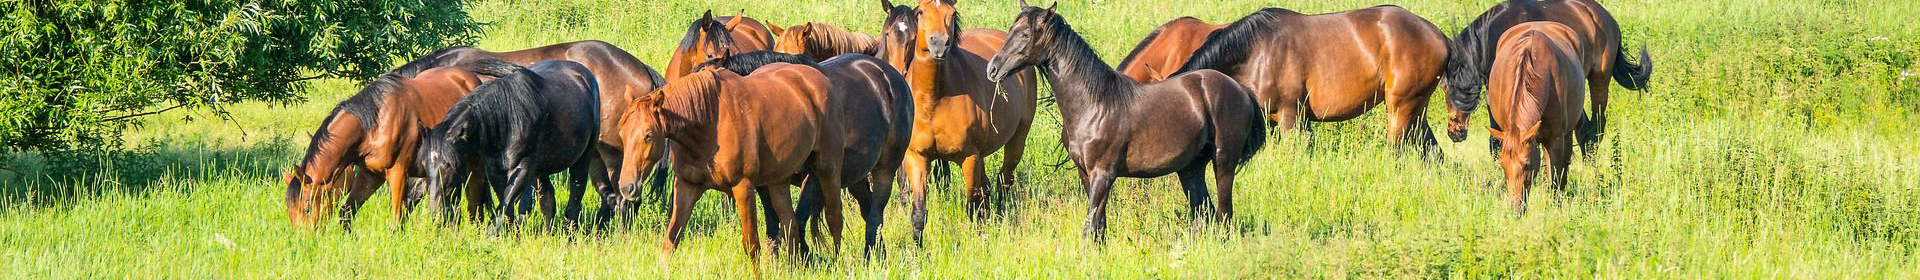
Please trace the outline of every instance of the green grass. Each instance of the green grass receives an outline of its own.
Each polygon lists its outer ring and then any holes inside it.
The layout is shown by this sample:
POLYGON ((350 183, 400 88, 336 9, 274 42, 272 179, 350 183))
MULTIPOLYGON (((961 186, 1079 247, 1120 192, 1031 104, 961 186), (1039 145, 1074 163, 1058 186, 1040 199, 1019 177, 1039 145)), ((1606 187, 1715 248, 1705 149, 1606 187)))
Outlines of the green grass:
MULTIPOLYGON (((912 246, 903 204, 890 205, 885 232, 889 258, 866 263, 852 246, 828 264, 764 261, 765 276, 831 278, 1509 278, 1920 278, 1920 114, 1920 32, 1909 19, 1920 7, 1895 1, 1632 1, 1606 1, 1622 25, 1628 45, 1648 45, 1657 63, 1652 92, 1614 91, 1610 137, 1596 157, 1574 163, 1570 192, 1536 191, 1530 214, 1516 219, 1501 202, 1499 171, 1486 153, 1484 132, 1463 143, 1442 143, 1447 159, 1433 164, 1400 155, 1384 143, 1385 119, 1374 113, 1351 122, 1316 125, 1312 134, 1286 134, 1245 168, 1236 193, 1237 223, 1192 230, 1184 220, 1183 196, 1172 179, 1120 180, 1111 207, 1110 243, 1100 246, 1079 238, 1087 202, 1070 167, 1047 167, 1062 160, 1056 109, 1043 107, 1007 217, 978 223, 964 217, 957 186, 936 186, 930 205, 929 240, 924 248, 912 246)), ((662 254, 662 214, 643 213, 636 227, 598 236, 549 232, 537 221, 515 237, 489 237, 470 227, 439 227, 420 221, 394 232, 386 203, 372 201, 358 218, 358 231, 299 232, 289 228, 275 178, 296 160, 308 134, 332 105, 358 87, 356 81, 326 80, 313 85, 312 102, 287 106, 239 105, 230 121, 193 111, 168 113, 129 133, 130 152, 103 156, 11 155, 0 208, 0 278, 559 278, 737 278, 745 275, 735 214, 727 201, 710 194, 695 212, 685 245, 671 257, 662 254)), ((595 38, 618 45, 660 66, 690 19, 709 8, 728 15, 736 10, 783 25, 817 20, 871 33, 882 16, 875 1, 780 1, 584 0, 576 1, 490 1, 474 5, 473 15, 494 24, 479 45, 491 49, 512 49, 595 38)), ((1107 0, 1062 2, 1059 9, 1112 63, 1155 25, 1188 14, 1216 23, 1232 20, 1262 5, 1277 5, 1314 14, 1378 4, 1358 1, 1194 1, 1107 0)), ((1451 34, 1493 1, 1395 0, 1451 34)), ((1014 11, 1013 1, 967 1, 959 4, 967 27, 1005 28, 1014 11)), ((1440 101, 1434 100, 1429 123, 1442 128, 1440 101)))

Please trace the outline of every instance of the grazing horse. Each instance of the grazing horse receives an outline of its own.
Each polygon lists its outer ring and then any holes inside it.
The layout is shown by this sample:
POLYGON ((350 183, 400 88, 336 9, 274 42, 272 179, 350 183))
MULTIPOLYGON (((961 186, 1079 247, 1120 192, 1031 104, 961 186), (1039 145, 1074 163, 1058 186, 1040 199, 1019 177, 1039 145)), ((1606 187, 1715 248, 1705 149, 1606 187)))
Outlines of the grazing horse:
POLYGON ((693 65, 717 58, 728 53, 741 53, 772 49, 775 40, 773 31, 758 20, 744 16, 744 11, 734 16, 714 17, 710 9, 699 18, 691 22, 678 46, 669 60, 666 72, 667 77, 676 78, 699 70, 693 65))
MULTIPOLYGON (((676 79, 663 88, 632 101, 643 109, 629 112, 619 133, 625 134, 629 147, 669 146, 675 179, 672 211, 664 248, 670 253, 678 247, 693 208, 704 190, 720 190, 732 198, 741 220, 743 247, 750 260, 757 262, 759 243, 755 230, 754 190, 768 192, 779 225, 790 231, 783 236, 793 236, 793 213, 789 185, 802 177, 820 181, 821 191, 838 194, 839 190, 840 140, 833 125, 838 108, 829 99, 832 82, 818 70, 804 65, 776 64, 765 66, 747 77, 714 68, 706 68, 676 79)), ((627 149, 624 162, 630 165, 619 179, 622 184, 635 184, 640 178, 636 170, 647 170, 661 155, 649 149, 627 149)))
POLYGON ((997 150, 1004 150, 999 180, 992 188, 1006 188, 1015 183, 1014 173, 1018 168, 1036 107, 1035 74, 1030 70, 1022 70, 997 83, 988 81, 986 74, 987 59, 1006 41, 1007 33, 988 29, 970 29, 963 32, 952 0, 920 0, 918 9, 906 9, 881 0, 889 12, 879 56, 900 69, 905 69, 915 105, 913 132, 903 163, 907 186, 912 190, 914 237, 917 243, 922 240, 926 217, 927 180, 930 160, 960 162, 965 177, 968 208, 979 217, 985 217, 988 195, 995 192, 989 189, 985 173, 986 158, 997 150))
MULTIPOLYGON (((581 63, 594 75, 600 89, 598 93, 601 131, 611 131, 619 127, 619 118, 629 107, 626 101, 661 87, 666 81, 661 74, 628 52, 604 41, 588 40, 551 45, 517 51, 493 52, 471 47, 453 47, 440 50, 401 67, 405 69, 419 65, 459 65, 490 58, 503 60, 526 66, 543 60, 567 60, 581 63)), ((590 177, 603 197, 624 198, 605 202, 597 214, 603 226, 617 212, 631 216, 636 209, 632 207, 639 199, 633 190, 620 190, 612 182, 611 175, 619 173, 623 141, 617 133, 601 133, 597 150, 598 159, 591 164, 597 166, 590 177)), ((580 200, 582 193, 571 193, 565 216, 576 221, 581 207, 580 200)), ((665 170, 654 170, 653 190, 664 198, 665 170)))
POLYGON ((1064 128, 1061 142, 1080 171, 1081 179, 1089 191, 1090 204, 1084 235, 1099 241, 1104 238, 1108 197, 1115 177, 1154 178, 1177 172, 1188 198, 1192 218, 1198 220, 1208 196, 1205 183, 1206 169, 1211 162, 1219 196, 1213 216, 1222 221, 1231 220, 1233 184, 1237 168, 1245 164, 1264 144, 1266 124, 1251 93, 1228 76, 1213 70, 1198 70, 1170 77, 1165 81, 1143 84, 1127 78, 1107 65, 1055 10, 1057 3, 1044 9, 1019 2, 1022 10, 1009 29, 1013 36, 988 64, 988 79, 998 81, 1016 70, 1034 67, 1049 81, 1059 102, 1064 128))
POLYGON ((1425 109, 1442 73, 1448 53, 1446 37, 1430 22, 1400 7, 1387 5, 1328 14, 1308 15, 1280 8, 1266 8, 1251 14, 1211 34, 1176 74, 1202 69, 1215 69, 1233 77, 1255 93, 1272 120, 1278 123, 1279 130, 1293 130, 1301 118, 1314 122, 1333 122, 1350 120, 1384 103, 1388 114, 1390 142, 1419 149, 1429 159, 1439 158, 1438 144, 1426 122, 1425 109))
POLYGON ((778 34, 778 39, 774 45, 773 50, 778 52, 804 56, 815 61, 824 61, 843 54, 854 53, 871 56, 876 54, 879 46, 875 38, 866 34, 849 31, 839 27, 826 24, 810 22, 788 28, 778 34))
MULTIPOLYGON (((1448 61, 1449 68, 1467 69, 1467 71, 1453 71, 1446 77, 1450 114, 1448 130, 1451 140, 1456 142, 1465 141, 1468 120, 1478 103, 1496 54, 1496 37, 1515 25, 1535 21, 1551 21, 1560 23, 1575 31, 1579 39, 1592 48, 1582 48, 1581 58, 1584 63, 1592 107, 1591 116, 1584 116, 1576 135, 1582 149, 1590 153, 1603 135, 1607 118, 1609 77, 1629 90, 1645 90, 1652 71, 1651 59, 1643 45, 1640 52, 1639 65, 1629 62, 1622 43, 1619 25, 1607 10, 1598 3, 1590 0, 1512 0, 1495 5, 1466 26, 1453 39, 1452 51, 1448 61)), ((1499 138, 1489 138, 1493 150, 1499 150, 1499 138)))
POLYGON ((1120 62, 1118 70, 1124 75, 1142 83, 1149 83, 1167 79, 1167 74, 1172 73, 1184 64, 1190 56, 1205 41, 1206 35, 1225 26, 1212 24, 1190 17, 1180 17, 1163 24, 1143 38, 1129 54, 1120 62))
POLYGON ((1496 56, 1490 69, 1488 85, 1488 108, 1494 122, 1505 129, 1488 128, 1492 135, 1506 143, 1516 143, 1501 147, 1499 159, 1508 185, 1508 201, 1518 214, 1524 214, 1528 192, 1540 163, 1539 146, 1546 150, 1552 186, 1556 191, 1564 189, 1574 139, 1573 135, 1583 114, 1582 102, 1590 72, 1583 61, 1586 48, 1596 47, 1586 43, 1582 33, 1560 23, 1548 21, 1537 21, 1514 25, 1500 37, 1496 56))
POLYGON ((538 62, 527 68, 503 60, 484 59, 471 63, 476 72, 498 77, 477 87, 471 95, 463 98, 448 111, 442 123, 426 133, 419 148, 419 164, 427 173, 428 200, 435 205, 448 205, 448 201, 443 198, 448 187, 461 184, 468 167, 479 166, 495 192, 499 210, 490 233, 497 233, 513 222, 515 214, 508 210, 520 203, 515 198, 527 190, 548 194, 541 196, 545 204, 552 205, 551 189, 544 184, 551 174, 568 171, 571 192, 584 193, 587 177, 593 169, 595 142, 599 133, 599 90, 596 79, 587 67, 577 62, 556 60, 538 62))
MULTIPOLYGON (((881 225, 884 221, 885 207, 909 137, 912 133, 913 107, 911 92, 905 77, 882 60, 863 54, 843 54, 817 64, 805 57, 777 52, 762 51, 732 56, 700 64, 717 66, 744 76, 766 65, 779 62, 815 66, 833 82, 831 101, 839 104, 837 127, 842 140, 842 177, 848 182, 845 187, 860 206, 860 211, 866 223, 865 253, 869 258, 879 251, 881 225)), ((820 214, 822 203, 832 204, 839 201, 837 197, 828 197, 815 186, 810 185, 803 188, 796 215, 796 225, 807 226, 812 217, 820 214)), ((831 213, 827 219, 837 242, 839 238, 840 217, 831 213)), ((801 234, 793 240, 805 240, 805 231, 795 231, 801 234)), ((769 228, 770 234, 777 230, 769 228)))
MULTIPOLYGON (((352 219, 361 205, 384 183, 392 187, 394 216, 403 223, 409 207, 417 200, 407 186, 407 177, 420 175, 411 163, 423 126, 440 123, 445 112, 458 100, 469 93, 482 81, 474 72, 458 67, 414 68, 403 67, 371 81, 358 93, 339 103, 314 134, 305 157, 287 176, 286 202, 290 219, 295 226, 311 226, 324 218, 324 213, 314 212, 333 210, 335 196, 344 194, 348 200, 337 210, 342 226, 350 229, 352 219), (359 167, 357 171, 348 172, 350 167, 359 167)), ((475 200, 469 202, 476 206, 484 202, 475 200)))

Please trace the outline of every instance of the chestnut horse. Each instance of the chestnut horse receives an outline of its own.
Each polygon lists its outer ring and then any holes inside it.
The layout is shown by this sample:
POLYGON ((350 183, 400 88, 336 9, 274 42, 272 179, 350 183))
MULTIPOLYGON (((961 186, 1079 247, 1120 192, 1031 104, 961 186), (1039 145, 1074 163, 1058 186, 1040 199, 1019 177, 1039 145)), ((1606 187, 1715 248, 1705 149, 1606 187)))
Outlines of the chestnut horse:
POLYGON ((988 29, 969 29, 963 32, 952 0, 920 0, 917 9, 906 9, 881 0, 889 14, 884 25, 883 46, 878 55, 899 69, 904 69, 912 90, 915 109, 914 129, 903 163, 907 186, 912 190, 914 235, 916 242, 921 241, 926 220, 927 180, 930 160, 959 162, 962 166, 969 209, 979 217, 986 215, 987 198, 992 191, 987 185, 985 171, 987 157, 997 150, 1004 150, 999 180, 992 188, 1007 188, 1013 184, 1036 107, 1035 77, 1032 70, 1022 70, 997 83, 989 81, 986 76, 987 59, 1006 41, 1007 33, 988 29))
POLYGON ((1494 122, 1505 129, 1488 128, 1492 136, 1512 145, 1501 147, 1499 158, 1508 186, 1508 201, 1520 215, 1525 213, 1527 195, 1539 165, 1539 146, 1545 149, 1553 188, 1558 191, 1564 189, 1574 139, 1573 135, 1583 115, 1582 103, 1590 75, 1584 49, 1598 46, 1585 43, 1584 34, 1560 23, 1549 21, 1536 21, 1514 25, 1500 37, 1488 82, 1488 108, 1494 122))
POLYGON ((743 11, 734 16, 713 17, 711 9, 690 23, 681 41, 669 60, 666 72, 667 76, 675 78, 699 70, 693 67, 699 63, 717 58, 727 53, 741 53, 772 49, 775 41, 774 34, 769 28, 758 20, 745 16, 743 11))
POLYGON ((421 136, 418 162, 427 175, 427 197, 432 205, 446 206, 451 202, 443 199, 449 187, 463 184, 470 167, 477 166, 494 190, 499 203, 491 233, 498 233, 514 221, 515 213, 509 210, 518 205, 521 192, 530 190, 540 193, 544 204, 552 205, 552 190, 545 183, 549 175, 569 170, 569 186, 573 193, 583 193, 589 173, 593 170, 595 143, 599 133, 599 90, 596 79, 586 66, 573 61, 553 60, 538 62, 528 69, 503 60, 485 59, 471 63, 474 71, 500 78, 482 84, 448 110, 442 123, 421 136))
MULTIPOLYGON (((751 75, 743 76, 715 68, 706 68, 675 79, 665 87, 635 100, 642 109, 628 112, 619 133, 625 134, 629 147, 669 146, 675 181, 672 209, 665 248, 670 253, 678 246, 691 213, 703 190, 717 190, 727 193, 734 201, 741 222, 744 251, 756 263, 759 248, 753 194, 756 189, 767 192, 779 224, 790 231, 783 236, 793 236, 793 212, 789 185, 801 177, 820 181, 821 191, 832 194, 840 192, 841 141, 834 126, 839 108, 828 98, 833 84, 821 71, 803 65, 775 64, 763 67, 751 75)), ((619 178, 621 184, 636 184, 640 175, 634 170, 645 170, 662 155, 649 149, 627 149, 624 162, 629 165, 619 178)))
MULTIPOLYGON (((475 73, 460 67, 414 68, 403 67, 371 81, 358 93, 339 103, 313 135, 305 157, 288 174, 286 200, 289 217, 295 226, 311 226, 324 218, 324 214, 314 212, 334 210, 337 195, 345 195, 347 200, 337 209, 342 226, 350 229, 351 222, 360 207, 383 183, 392 186, 394 215, 398 221, 404 222, 408 209, 417 199, 407 187, 407 177, 421 175, 413 169, 414 148, 423 126, 440 123, 445 112, 458 100, 469 93, 482 81, 475 73), (350 172, 351 166, 359 169, 350 172)), ((485 202, 475 200, 470 202, 477 206, 485 202)))
POLYGON ((1219 196, 1212 216, 1224 222, 1232 216, 1232 192, 1236 170, 1250 160, 1264 144, 1266 124, 1251 93, 1231 78, 1217 71, 1204 69, 1170 77, 1166 81, 1142 84, 1113 71, 1055 10, 1057 3, 1044 9, 1027 5, 1024 0, 1019 2, 1022 10, 1010 28, 1013 36, 988 64, 988 78, 997 82, 1016 70, 1034 67, 1049 81, 1059 103, 1063 125, 1062 142, 1080 171, 1081 179, 1089 191, 1090 203, 1084 235, 1095 240, 1104 240, 1108 197, 1116 177, 1152 178, 1177 173, 1186 192, 1193 220, 1199 220, 1208 196, 1205 183, 1207 166, 1211 162, 1219 196))
MULTIPOLYGON (((588 40, 551 45, 509 52, 493 52, 471 47, 454 47, 440 50, 408 64, 402 69, 419 65, 458 65, 489 58, 499 59, 525 66, 543 60, 566 60, 578 62, 588 68, 599 84, 599 122, 601 131, 611 131, 619 127, 619 118, 628 108, 627 100, 633 97, 643 95, 662 86, 666 80, 656 71, 630 53, 604 41, 588 40)), ((600 133, 598 159, 591 164, 599 167, 594 170, 590 177, 603 197, 617 197, 621 199, 604 203, 597 213, 603 226, 616 212, 631 215, 635 209, 631 208, 639 199, 633 190, 620 190, 612 183, 611 174, 618 174, 622 165, 619 161, 624 142, 617 133, 600 133)), ((565 216, 577 221, 582 193, 570 193, 573 202, 568 204, 565 216)), ((664 199, 665 170, 654 170, 653 191, 664 199)))
MULTIPOLYGON (((1485 84, 1495 56, 1496 38, 1514 25, 1535 21, 1551 21, 1560 23, 1575 31, 1578 39, 1593 47, 1583 49, 1581 55, 1588 83, 1592 108, 1591 116, 1584 116, 1576 135, 1582 149, 1591 152, 1603 135, 1607 118, 1609 77, 1629 90, 1645 91, 1652 69, 1651 61, 1644 46, 1640 50, 1639 65, 1628 61, 1618 24, 1608 11, 1593 0, 1515 0, 1497 4, 1463 28, 1453 39, 1453 52, 1448 61, 1449 68, 1469 69, 1465 71, 1452 71, 1447 78, 1450 115, 1448 129, 1450 138, 1456 142, 1465 141, 1468 119, 1479 102, 1481 89, 1485 84)), ((1499 138, 1489 138, 1493 150, 1499 150, 1499 138)))
POLYGON ((815 61, 824 61, 843 54, 854 53, 871 56, 876 54, 879 46, 875 38, 866 34, 849 31, 839 27, 826 24, 810 22, 784 29, 779 34, 773 50, 778 52, 803 56, 815 61))
POLYGON ((1225 26, 1212 24, 1190 17, 1180 17, 1161 25, 1141 40, 1136 46, 1121 62, 1118 70, 1124 75, 1142 83, 1150 83, 1166 79, 1168 74, 1173 73, 1186 62, 1189 57, 1205 41, 1206 35, 1225 26))
MULTIPOLYGON (((904 76, 883 61, 867 55, 852 53, 840 55, 817 64, 807 57, 769 51, 762 51, 724 57, 718 60, 706 62, 700 66, 716 66, 744 75, 772 63, 789 63, 815 66, 833 82, 832 100, 843 109, 836 112, 843 153, 841 175, 848 182, 844 187, 860 205, 860 211, 866 223, 865 255, 871 257, 879 251, 881 225, 884 221, 885 207, 909 137, 912 133, 913 107, 910 89, 904 76)), ((827 198, 810 180, 809 185, 803 188, 796 215, 796 225, 807 226, 811 218, 819 214, 823 203, 834 204, 838 198, 827 198)), ((836 242, 840 239, 840 216, 831 214, 826 218, 836 242)), ((805 241, 805 231, 797 231, 800 235, 793 240, 805 241)), ((768 233, 772 234, 778 230, 769 228, 768 233)))
POLYGON ((1401 147, 1413 146, 1429 159, 1439 158, 1437 143, 1426 121, 1425 109, 1444 69, 1448 51, 1446 37, 1430 22, 1400 7, 1387 5, 1328 14, 1308 15, 1280 8, 1266 8, 1251 14, 1211 34, 1176 74, 1202 69, 1215 69, 1233 77, 1255 93, 1272 120, 1278 123, 1279 130, 1292 130, 1301 118, 1313 122, 1333 122, 1350 120, 1384 103, 1389 122, 1389 141, 1401 147))

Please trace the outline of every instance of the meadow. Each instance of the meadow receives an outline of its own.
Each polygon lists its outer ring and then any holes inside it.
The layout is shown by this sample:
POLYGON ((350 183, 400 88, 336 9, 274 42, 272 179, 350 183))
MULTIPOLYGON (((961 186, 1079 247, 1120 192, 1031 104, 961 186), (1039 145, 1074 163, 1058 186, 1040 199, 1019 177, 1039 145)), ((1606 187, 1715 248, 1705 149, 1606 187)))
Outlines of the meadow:
MULTIPOLYGON (((757 269, 767 277, 846 278, 1683 278, 1920 278, 1920 140, 1920 25, 1910 21, 1920 4, 1876 0, 1606 1, 1630 47, 1648 46, 1656 65, 1650 92, 1630 92, 1615 85, 1608 139, 1595 154, 1576 157, 1567 192, 1535 188, 1530 213, 1518 218, 1502 202, 1501 177, 1478 128, 1467 142, 1440 144, 1446 158, 1433 163, 1399 153, 1385 142, 1386 120, 1377 112, 1349 122, 1315 124, 1310 133, 1282 133, 1240 174, 1234 224, 1193 227, 1185 220, 1184 197, 1173 178, 1120 180, 1112 197, 1108 243, 1101 246, 1080 237, 1087 204, 1071 164, 1064 165, 1056 108, 1042 108, 1005 215, 979 222, 966 217, 958 184, 932 187, 927 244, 915 247, 900 198, 888 210, 884 259, 862 260, 856 233, 838 255, 815 263, 765 259, 757 269)), ((553 231, 544 222, 532 221, 518 234, 493 238, 470 226, 440 226, 418 217, 398 231, 384 201, 369 203, 350 232, 331 226, 313 233, 290 228, 279 175, 297 161, 310 133, 333 105, 358 89, 360 81, 322 80, 312 84, 308 103, 240 105, 229 119, 186 109, 152 117, 127 137, 128 151, 105 154, 6 155, 0 181, 0 278, 741 278, 747 276, 732 204, 709 192, 696 210, 684 245, 671 256, 662 253, 664 213, 644 210, 631 228, 588 234, 553 231)), ((748 1, 685 0, 493 0, 477 2, 469 12, 489 25, 478 46, 502 51, 586 39, 609 41, 661 69, 688 22, 708 9, 727 16, 737 12, 785 26, 814 20, 872 33, 884 15, 878 1, 806 0, 748 1)), ((1266 5, 1319 14, 1386 3, 1404 6, 1452 34, 1495 1, 1420 0, 1370 1, 1240 1, 1077 0, 1061 2, 1058 10, 1113 64, 1152 28, 1179 15, 1225 23, 1266 5)), ((1014 1, 959 1, 964 27, 1005 28, 1016 11, 1014 1)), ((1446 127, 1438 92, 1426 120, 1435 128, 1446 127)), ((849 234, 858 232, 859 220, 849 220, 849 234)))

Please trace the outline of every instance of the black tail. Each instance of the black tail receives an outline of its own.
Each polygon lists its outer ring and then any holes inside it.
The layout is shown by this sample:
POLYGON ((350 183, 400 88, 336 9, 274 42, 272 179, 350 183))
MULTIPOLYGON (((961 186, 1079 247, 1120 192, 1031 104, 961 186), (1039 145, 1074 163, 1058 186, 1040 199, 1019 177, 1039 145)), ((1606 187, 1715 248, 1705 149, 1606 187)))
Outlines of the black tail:
MULTIPOLYGON (((1252 113, 1246 122, 1250 133, 1245 140, 1241 156, 1233 160, 1236 168, 1246 165, 1263 148, 1268 137, 1267 119, 1264 114, 1252 113)), ((1250 94, 1247 99, 1248 104, 1252 104, 1257 109, 1253 112, 1259 112, 1256 98, 1255 100, 1250 94)))
POLYGON ((460 66, 478 74, 499 78, 506 77, 521 71, 526 71, 525 67, 509 62, 503 60, 487 58, 463 64, 460 66))
POLYGON ((1653 63, 1644 45, 1640 48, 1639 64, 1632 63, 1627 60, 1624 45, 1619 49, 1617 54, 1614 59, 1611 72, 1615 80, 1624 87, 1630 90, 1640 91, 1644 91, 1648 89, 1650 77, 1652 72, 1653 63))

